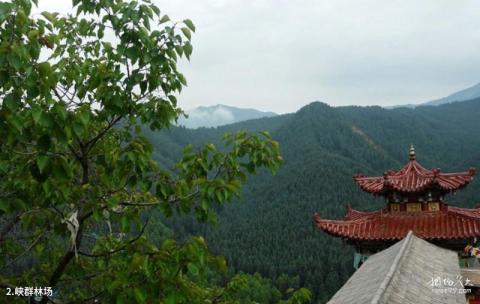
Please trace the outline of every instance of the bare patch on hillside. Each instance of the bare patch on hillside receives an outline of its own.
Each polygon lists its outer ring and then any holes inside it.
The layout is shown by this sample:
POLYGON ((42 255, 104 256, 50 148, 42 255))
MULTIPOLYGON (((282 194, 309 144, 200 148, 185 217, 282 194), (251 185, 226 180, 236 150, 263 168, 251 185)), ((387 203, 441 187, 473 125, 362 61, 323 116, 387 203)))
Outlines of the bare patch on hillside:
POLYGON ((380 152, 384 154, 386 154, 384 150, 369 137, 364 131, 359 128, 355 126, 352 126, 351 129, 353 133, 358 135, 368 143, 371 147, 380 152))

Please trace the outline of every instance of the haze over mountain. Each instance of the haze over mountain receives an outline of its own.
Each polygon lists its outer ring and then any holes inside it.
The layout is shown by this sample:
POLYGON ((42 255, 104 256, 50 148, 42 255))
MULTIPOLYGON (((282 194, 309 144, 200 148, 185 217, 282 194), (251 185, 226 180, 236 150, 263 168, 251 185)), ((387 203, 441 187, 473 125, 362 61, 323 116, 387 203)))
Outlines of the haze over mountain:
MULTIPOLYGON (((372 210, 383 208, 385 201, 362 192, 352 180, 352 175, 356 173, 380 176, 388 169, 399 170, 408 160, 408 151, 410 144, 415 144, 418 161, 427 168, 439 167, 444 172, 465 170, 472 166, 480 169, 480 123, 480 98, 474 100, 436 106, 418 107, 414 109, 402 108, 388 110, 378 106, 368 107, 351 106, 347 107, 331 107, 324 103, 314 102, 294 113, 245 121, 216 128, 202 128, 194 130, 182 128, 173 128, 168 132, 146 133, 152 140, 156 150, 155 158, 166 166, 171 166, 178 158, 184 145, 190 143, 197 145, 213 143, 221 148, 220 138, 224 132, 246 129, 251 131, 268 130, 279 143, 285 163, 276 175, 262 174, 251 179, 242 194, 241 201, 221 209, 217 226, 198 225, 188 219, 167 222, 173 232, 183 231, 176 236, 200 233, 204 235, 210 248, 216 253, 226 257, 230 266, 236 271, 259 272, 271 280, 280 291, 286 286, 307 286, 314 294, 314 303, 325 303, 353 272, 352 262, 353 250, 338 239, 319 231, 314 226, 311 218, 316 211, 326 218, 343 218, 347 204, 358 210, 372 210)), ((480 200, 480 179, 475 179, 467 188, 447 197, 447 201, 453 206, 474 207, 480 200)))
POLYGON ((446 97, 430 101, 422 104, 423 105, 438 105, 455 102, 469 100, 479 97, 480 97, 480 83, 478 83, 473 86, 460 91, 454 93, 446 97))
POLYGON ((275 116, 278 114, 271 112, 264 112, 254 109, 239 108, 220 104, 213 106, 201 106, 185 112, 187 112, 189 118, 183 118, 179 119, 178 125, 187 127, 187 128, 210 127, 215 127, 219 126, 257 118, 275 116))
POLYGON ((480 97, 480 83, 478 83, 473 86, 467 88, 456 92, 442 98, 433 100, 419 104, 410 104, 400 105, 389 107, 384 107, 388 109, 392 109, 401 107, 414 108, 420 106, 435 106, 450 103, 469 100, 474 99, 480 97))
MULTIPOLYGON (((218 104, 213 106, 200 106, 190 110, 186 111, 188 118, 181 117, 179 120, 178 125, 193 129, 201 127, 216 127, 259 118, 277 116, 278 114, 268 111, 261 111, 256 109, 235 107, 221 104, 218 104)), ((471 100, 480 97, 480 83, 477 84, 462 90, 453 93, 445 97, 418 104, 409 104, 393 106, 383 108, 390 109, 394 109, 404 107, 409 108, 413 108, 421 106, 434 106, 462 101, 471 100)))

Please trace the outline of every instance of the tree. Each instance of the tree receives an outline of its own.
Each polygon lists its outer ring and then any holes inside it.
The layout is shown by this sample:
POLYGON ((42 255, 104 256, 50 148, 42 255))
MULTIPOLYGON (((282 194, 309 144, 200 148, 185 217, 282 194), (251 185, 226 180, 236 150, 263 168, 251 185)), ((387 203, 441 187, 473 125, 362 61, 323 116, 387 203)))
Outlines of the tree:
MULTIPOLYGON (((124 303, 216 303, 228 301, 231 285, 213 287, 204 277, 209 269, 226 269, 223 258, 209 255, 204 238, 194 236, 182 244, 168 238, 161 244, 155 244, 144 236, 152 209, 160 210, 166 217, 193 213, 199 222, 215 221, 214 208, 239 195, 239 190, 248 175, 265 166, 275 172, 281 162, 278 145, 266 132, 254 135, 243 132, 226 135, 221 150, 211 144, 198 148, 188 146, 173 170, 162 168, 152 159, 152 144, 140 133, 143 125, 155 130, 166 128, 182 114, 175 97, 187 82, 176 66, 179 57, 189 58, 192 52, 191 37, 196 28, 191 21, 173 22, 149 1, 97 0, 73 0, 74 13, 66 16, 45 12, 38 16, 31 16, 32 2, 36 5, 36 0, 14 0, 0 4, 0 287, 12 289, 16 286, 51 286, 62 303, 94 301, 124 303)), ((53 299, 46 295, 30 300, 45 304, 53 299)), ((22 298, 8 298, 14 301, 22 298)))

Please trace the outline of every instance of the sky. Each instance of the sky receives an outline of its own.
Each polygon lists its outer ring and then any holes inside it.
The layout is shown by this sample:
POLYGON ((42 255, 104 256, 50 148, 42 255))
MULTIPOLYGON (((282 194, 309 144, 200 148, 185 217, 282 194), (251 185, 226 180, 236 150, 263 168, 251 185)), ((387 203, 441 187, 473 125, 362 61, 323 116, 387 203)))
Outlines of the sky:
MULTIPOLYGON (((189 109, 202 105, 226 104, 232 106, 253 108, 280 113, 293 112, 312 101, 323 101, 333 106, 356 105, 378 105, 387 106, 419 103, 443 97, 480 82, 480 2, 474 0, 295 0, 152 0, 173 20, 192 19, 197 29, 192 41, 194 49, 190 62, 184 60, 178 64, 189 84, 179 97, 179 106, 189 109)), ((39 10, 66 12, 70 9, 70 0, 39 0, 39 10)))

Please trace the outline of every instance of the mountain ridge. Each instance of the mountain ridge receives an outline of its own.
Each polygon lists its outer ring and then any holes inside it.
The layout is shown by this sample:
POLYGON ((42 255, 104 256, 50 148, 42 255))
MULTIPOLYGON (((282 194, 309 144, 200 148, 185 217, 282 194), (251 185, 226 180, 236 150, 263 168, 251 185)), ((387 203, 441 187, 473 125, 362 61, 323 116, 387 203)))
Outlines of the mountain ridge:
POLYGON ((465 89, 458 91, 447 96, 443 98, 438 99, 423 103, 422 105, 438 105, 455 102, 469 100, 479 97, 480 97, 480 83, 478 83, 474 85, 465 89))
POLYGON ((470 100, 480 97, 480 83, 477 84, 453 93, 445 97, 425 102, 418 104, 409 104, 390 106, 385 107, 386 109, 407 108, 414 108, 424 106, 436 106, 445 104, 458 102, 470 100))

